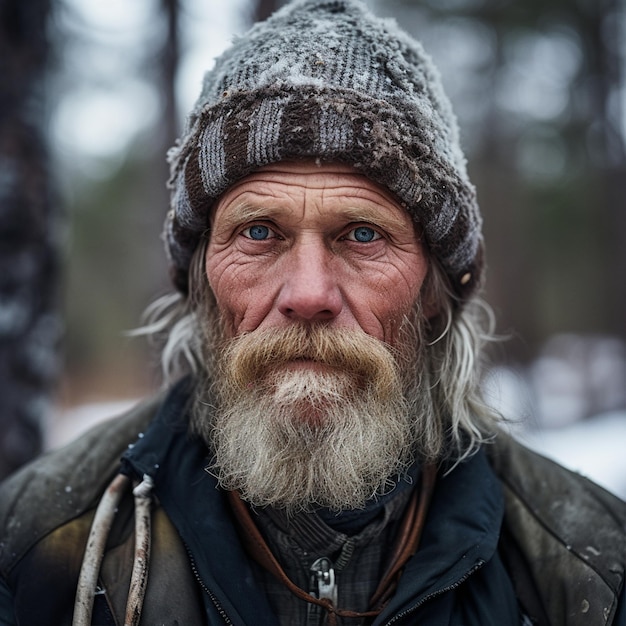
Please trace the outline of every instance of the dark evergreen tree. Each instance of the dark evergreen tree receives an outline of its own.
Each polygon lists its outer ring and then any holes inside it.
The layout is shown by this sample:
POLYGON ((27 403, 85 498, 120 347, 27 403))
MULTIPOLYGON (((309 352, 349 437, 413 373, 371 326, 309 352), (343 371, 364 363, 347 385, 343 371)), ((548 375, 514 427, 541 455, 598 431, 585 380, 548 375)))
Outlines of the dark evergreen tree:
POLYGON ((57 258, 57 215, 51 188, 44 128, 45 116, 45 78, 49 51, 47 24, 51 6, 51 0, 0 0, 0 477, 7 475, 39 452, 42 446, 42 418, 49 404, 50 392, 57 373, 57 348, 60 326, 57 308, 58 263, 57 258))

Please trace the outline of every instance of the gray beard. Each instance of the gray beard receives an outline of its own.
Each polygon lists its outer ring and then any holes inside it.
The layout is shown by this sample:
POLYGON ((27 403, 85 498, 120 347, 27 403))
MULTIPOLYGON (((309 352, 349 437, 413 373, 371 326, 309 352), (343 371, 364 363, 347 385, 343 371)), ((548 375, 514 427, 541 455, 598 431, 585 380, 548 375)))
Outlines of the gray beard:
MULTIPOLYGON (((337 511, 362 508, 370 497, 389 491, 412 463, 419 448, 417 425, 429 412, 428 393, 419 393, 418 359, 419 351, 412 342, 411 358, 402 357, 381 342, 361 333, 349 333, 349 342, 343 342, 343 332, 323 340, 322 355, 316 353, 313 360, 332 364, 328 367, 294 369, 274 361, 273 350, 267 350, 268 337, 235 339, 218 345, 215 338, 209 342, 212 356, 208 357, 207 382, 199 387, 192 415, 192 429, 208 443, 213 455, 211 470, 223 489, 239 491, 243 499, 256 506, 274 506, 293 512, 321 507, 337 511)), ((416 339, 413 325, 407 323, 404 340, 416 339)), ((293 345, 301 346, 305 340, 301 337, 293 340, 293 345)), ((295 357, 287 350, 286 360, 295 357)), ((308 352, 303 358, 313 358, 308 352)))

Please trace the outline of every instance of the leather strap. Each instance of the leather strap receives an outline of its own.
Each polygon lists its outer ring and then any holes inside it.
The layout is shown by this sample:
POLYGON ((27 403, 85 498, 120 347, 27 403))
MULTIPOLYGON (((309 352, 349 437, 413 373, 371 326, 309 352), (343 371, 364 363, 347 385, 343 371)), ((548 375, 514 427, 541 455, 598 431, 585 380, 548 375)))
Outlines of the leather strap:
POLYGON ((399 531, 391 560, 377 588, 370 601, 370 609, 364 613, 336 608, 329 599, 318 599, 296 585, 288 577, 271 551, 253 520, 248 508, 237 491, 226 492, 239 527, 242 540, 249 555, 260 565, 286 586, 295 596, 307 602, 323 607, 328 613, 330 626, 335 625, 337 616, 350 618, 375 617, 381 612, 395 591, 402 569, 411 556, 417 551, 436 480, 437 471, 435 465, 425 465, 422 470, 420 490, 416 490, 408 505, 399 531))
POLYGON ((402 524, 399 531, 392 558, 379 584, 370 601, 370 608, 379 607, 379 613, 387 603, 395 591, 401 574, 402 569, 411 556, 417 552, 425 522, 426 517, 436 481, 437 469, 435 465, 429 464, 422 468, 419 496, 417 490, 407 507, 402 524))

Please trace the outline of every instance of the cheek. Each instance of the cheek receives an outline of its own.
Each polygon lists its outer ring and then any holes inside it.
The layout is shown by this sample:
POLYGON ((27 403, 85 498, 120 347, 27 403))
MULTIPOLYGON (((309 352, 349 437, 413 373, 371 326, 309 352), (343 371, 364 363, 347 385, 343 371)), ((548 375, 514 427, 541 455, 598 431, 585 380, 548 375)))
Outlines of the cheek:
POLYGON ((421 289, 425 279, 428 268, 427 263, 425 262, 404 268, 400 271, 393 272, 393 275, 387 275, 381 282, 380 288, 370 295, 372 307, 372 312, 380 324, 384 340, 392 345, 396 345, 400 328, 406 317, 411 315, 413 308, 420 297, 421 289))
POLYGON ((210 247, 208 248, 205 263, 206 275, 210 286, 214 293, 219 304, 224 300, 226 295, 234 292, 233 287, 240 282, 234 268, 226 255, 213 253, 210 247))
POLYGON ((240 332, 253 330, 262 321, 271 305, 271 287, 266 279, 262 278, 251 264, 243 263, 236 254, 215 252, 208 248, 205 265, 207 278, 216 300, 218 308, 225 324, 225 329, 228 334, 234 335, 240 332))
POLYGON ((233 334, 241 310, 245 310, 245 304, 242 300, 242 295, 245 291, 237 274, 232 266, 225 259, 221 259, 219 255, 211 254, 210 248, 207 253, 205 267, 209 285, 214 294, 218 309, 225 325, 225 329, 228 334, 233 334))

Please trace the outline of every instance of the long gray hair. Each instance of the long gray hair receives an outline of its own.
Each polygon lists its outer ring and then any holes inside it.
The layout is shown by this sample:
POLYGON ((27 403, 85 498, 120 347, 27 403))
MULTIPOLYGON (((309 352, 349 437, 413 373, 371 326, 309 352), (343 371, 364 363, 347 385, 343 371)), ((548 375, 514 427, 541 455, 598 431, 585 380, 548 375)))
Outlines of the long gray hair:
MULTIPOLYGON (((491 440, 501 416, 483 401, 480 386, 485 342, 494 341, 494 318, 491 308, 477 295, 460 305, 451 290, 447 276, 431 256, 429 272, 422 289, 423 302, 435 303, 439 310, 435 318, 420 320, 423 325, 418 334, 426 341, 426 371, 422 372, 421 390, 430 394, 431 413, 420 439, 426 440, 430 458, 445 459, 458 462, 472 455, 482 444, 491 440)), ((160 349, 162 374, 166 385, 189 372, 205 380, 208 367, 206 349, 207 333, 220 332, 218 328, 207 328, 207 307, 217 307, 205 273, 205 258, 207 241, 205 238, 194 253, 189 272, 189 296, 173 293, 159 298, 148 307, 145 313, 145 324, 133 334, 149 336, 160 349)))

